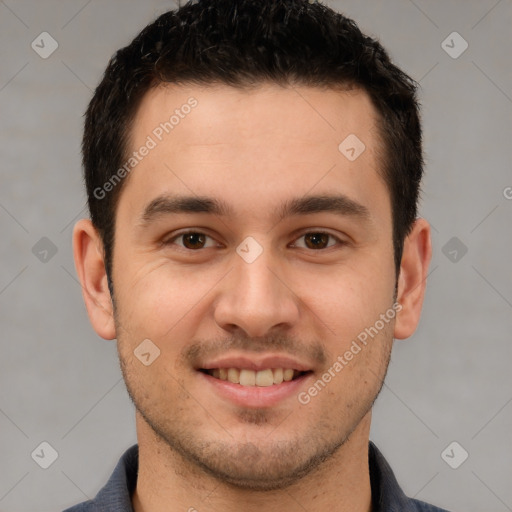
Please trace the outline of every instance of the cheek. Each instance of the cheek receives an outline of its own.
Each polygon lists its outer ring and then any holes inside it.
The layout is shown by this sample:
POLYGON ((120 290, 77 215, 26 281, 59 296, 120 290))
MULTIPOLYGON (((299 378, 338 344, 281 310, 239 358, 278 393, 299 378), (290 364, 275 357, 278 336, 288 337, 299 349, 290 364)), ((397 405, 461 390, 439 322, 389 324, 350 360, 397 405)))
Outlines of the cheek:
POLYGON ((313 278, 307 281, 312 284, 294 288, 294 291, 315 314, 320 321, 341 344, 347 338, 356 336, 361 330, 374 324, 376 320, 392 306, 394 286, 393 276, 390 270, 390 264, 385 266, 376 261, 370 261, 368 265, 361 261, 360 265, 354 263, 350 265, 332 269, 326 273, 321 274, 317 273, 313 278))
POLYGON ((174 337, 176 332, 182 332, 191 321, 199 315, 205 314, 208 303, 208 294, 222 277, 225 272, 214 270, 212 266, 201 269, 197 267, 179 268, 172 264, 167 260, 161 260, 138 266, 125 266, 126 275, 132 275, 131 279, 125 279, 116 290, 119 306, 119 316, 120 322, 129 326, 133 332, 137 333, 138 337, 142 336, 157 340, 165 340, 166 335, 174 337))

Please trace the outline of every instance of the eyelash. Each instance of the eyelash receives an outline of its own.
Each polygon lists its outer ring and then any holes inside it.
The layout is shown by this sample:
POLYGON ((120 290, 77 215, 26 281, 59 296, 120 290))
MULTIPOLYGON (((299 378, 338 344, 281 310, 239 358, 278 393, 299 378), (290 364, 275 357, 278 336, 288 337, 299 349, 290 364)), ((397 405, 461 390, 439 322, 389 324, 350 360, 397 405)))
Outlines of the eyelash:
MULTIPOLYGON (((174 241, 183 237, 187 235, 192 234, 203 235, 213 240, 213 237, 202 232, 197 230, 189 230, 175 235, 171 238, 167 239, 162 242, 162 245, 167 246, 174 245, 174 241)), ((311 231, 303 232, 298 238, 294 239, 297 240, 311 234, 319 235, 326 235, 337 242, 337 245, 342 246, 347 245, 347 242, 332 234, 328 232, 320 230, 309 230, 311 231)), ((203 250, 211 248, 212 247, 204 247, 197 249, 189 249, 183 246, 177 246, 182 250, 189 252, 199 252, 203 250)), ((325 251, 334 247, 335 245, 328 246, 321 249, 310 249, 306 247, 301 247, 301 249, 305 249, 310 251, 317 252, 325 251)))

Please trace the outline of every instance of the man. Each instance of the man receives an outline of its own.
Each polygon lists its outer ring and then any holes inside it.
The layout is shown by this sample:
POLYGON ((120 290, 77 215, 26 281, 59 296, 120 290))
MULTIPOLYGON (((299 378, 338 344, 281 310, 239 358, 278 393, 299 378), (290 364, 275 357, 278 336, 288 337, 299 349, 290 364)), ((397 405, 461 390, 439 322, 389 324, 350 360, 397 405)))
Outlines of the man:
POLYGON ((382 387, 394 339, 411 337, 419 321, 431 251, 429 224, 415 215, 422 172, 421 132, 414 81, 392 64, 380 44, 362 34, 354 22, 317 3, 300 0, 219 0, 191 3, 161 16, 112 58, 86 112, 83 157, 91 220, 79 220, 73 234, 75 261, 89 317, 97 334, 106 339, 117 339, 122 374, 136 409, 137 444, 123 455, 111 478, 95 499, 67 510, 156 512, 193 511, 441 511, 436 507, 405 497, 382 455, 369 439, 372 406, 382 387))

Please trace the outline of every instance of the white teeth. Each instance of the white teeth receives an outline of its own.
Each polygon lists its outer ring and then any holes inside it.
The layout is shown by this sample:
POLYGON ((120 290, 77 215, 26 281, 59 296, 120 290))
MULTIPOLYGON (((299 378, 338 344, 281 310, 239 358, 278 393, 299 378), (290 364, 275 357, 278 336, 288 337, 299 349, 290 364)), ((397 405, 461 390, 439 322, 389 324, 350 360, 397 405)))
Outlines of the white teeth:
POLYGON ((255 386, 256 382, 256 372, 252 370, 244 369, 243 368, 240 372, 240 376, 239 381, 240 384, 246 386, 255 386))
POLYGON ((228 371, 227 376, 227 380, 230 382, 235 383, 239 383, 240 372, 238 369, 234 368, 229 368, 228 371))
POLYGON ((293 378, 294 370, 292 369, 284 369, 283 372, 283 380, 286 381, 291 381, 293 378))
POLYGON ((267 387, 273 385, 278 385, 285 381, 291 381, 294 377, 298 376, 301 372, 289 368, 283 369, 284 368, 267 369, 256 371, 248 369, 228 368, 216 368, 208 371, 209 374, 216 378, 245 386, 252 386, 267 387))
POLYGON ((265 369, 267 370, 258 371, 255 376, 256 385, 259 386, 265 387, 273 385, 274 381, 273 373, 271 369, 265 369))
POLYGON ((273 374, 273 383, 275 384, 279 384, 283 382, 283 369, 281 368, 277 368, 279 369, 274 369, 273 374))

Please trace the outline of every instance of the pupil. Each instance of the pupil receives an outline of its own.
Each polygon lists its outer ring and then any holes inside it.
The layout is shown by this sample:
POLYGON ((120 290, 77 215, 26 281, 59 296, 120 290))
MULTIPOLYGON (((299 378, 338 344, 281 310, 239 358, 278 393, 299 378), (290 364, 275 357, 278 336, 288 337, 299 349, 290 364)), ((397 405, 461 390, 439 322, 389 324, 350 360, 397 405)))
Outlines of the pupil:
POLYGON ((197 233, 190 233, 185 235, 185 244, 188 248, 197 248, 198 245, 204 244, 204 235, 197 233), (192 245, 192 247, 189 247, 189 245, 192 245))
POLYGON ((306 240, 308 240, 312 241, 313 248, 317 248, 320 246, 318 245, 327 244, 328 236, 328 235, 324 233, 315 233, 306 236, 306 240))

